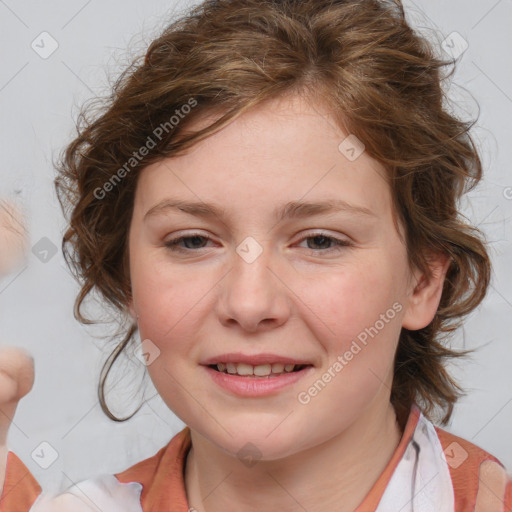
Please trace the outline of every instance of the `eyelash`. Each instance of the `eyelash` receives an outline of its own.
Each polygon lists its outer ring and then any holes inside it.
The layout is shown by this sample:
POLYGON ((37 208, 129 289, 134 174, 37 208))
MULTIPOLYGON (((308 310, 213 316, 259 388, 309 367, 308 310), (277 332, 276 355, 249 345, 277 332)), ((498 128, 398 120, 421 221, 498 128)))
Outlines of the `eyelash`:
MULTIPOLYGON (((349 247, 353 245, 350 241, 334 237, 321 232, 315 232, 301 239, 300 242, 310 239, 320 237, 324 238, 333 242, 335 247, 324 250, 307 249, 315 253, 319 252, 323 253, 340 252, 345 247, 349 247)), ((178 243, 184 240, 194 238, 201 238, 209 241, 213 239, 204 235, 192 234, 175 238, 166 242, 165 245, 170 251, 184 253, 197 250, 179 247, 178 243)), ((205 247, 201 247, 197 249, 202 249, 205 247)))

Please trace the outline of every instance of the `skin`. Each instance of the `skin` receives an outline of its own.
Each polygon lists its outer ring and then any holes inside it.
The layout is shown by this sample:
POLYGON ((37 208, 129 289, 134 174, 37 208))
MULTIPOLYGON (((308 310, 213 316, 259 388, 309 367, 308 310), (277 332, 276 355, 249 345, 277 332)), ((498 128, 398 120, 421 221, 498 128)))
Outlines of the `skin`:
MULTIPOLYGON (((29 392, 34 382, 34 367, 33 358, 23 349, 12 347, 0 347, 0 497, 3 490, 8 451, 7 444, 7 433, 15 413, 19 400, 29 392)), ((26 254, 27 246, 27 230, 25 220, 21 209, 15 202, 0 198, 0 278, 12 272, 19 266, 26 254)))
POLYGON ((0 198, 0 276, 10 273, 20 266, 24 259, 27 251, 28 245, 27 229, 25 219, 22 211, 19 205, 15 202, 11 200, 4 200, 0 198))
POLYGON ((32 389, 35 375, 33 358, 23 349, 12 347, 0 347, 0 497, 3 490, 8 451, 7 444, 7 436, 8 430, 14 416, 19 400, 24 396, 32 389))
POLYGON ((147 166, 139 176, 129 237, 130 270, 133 298, 128 309, 138 320, 141 340, 150 340, 160 352, 147 369, 164 402, 191 428, 192 446, 186 462, 185 483, 189 504, 198 511, 265 510, 352 511, 361 503, 388 462, 401 438, 401 431, 389 399, 393 375, 393 360, 401 328, 419 329, 429 324, 438 306, 449 261, 440 255, 432 257, 433 278, 429 279, 407 265, 406 249, 394 225, 391 196, 383 167, 365 153, 351 162, 337 148, 348 135, 338 128, 325 109, 296 95, 269 102, 247 112, 217 133, 194 146, 188 153, 147 166), (200 364, 208 358, 227 352, 254 354, 269 352, 307 360, 314 365, 308 376, 272 396, 243 398, 219 388, 200 364), (296 398, 325 373, 365 328, 373 325, 396 302, 403 308, 306 406, 296 398), (319 201, 335 197, 370 210, 373 215, 338 212, 277 222, 271 212, 290 200, 319 201), (208 202, 227 209, 224 217, 203 218, 171 209, 143 218, 150 209, 168 197, 208 202), (235 251, 247 236, 255 238, 263 252, 250 264, 235 251), (249 442, 258 447, 261 458, 249 468, 236 454, 249 442), (172 251, 165 242, 183 236, 208 237, 178 242, 183 252, 172 251), (338 249, 332 239, 315 239, 319 233, 351 243, 338 249))

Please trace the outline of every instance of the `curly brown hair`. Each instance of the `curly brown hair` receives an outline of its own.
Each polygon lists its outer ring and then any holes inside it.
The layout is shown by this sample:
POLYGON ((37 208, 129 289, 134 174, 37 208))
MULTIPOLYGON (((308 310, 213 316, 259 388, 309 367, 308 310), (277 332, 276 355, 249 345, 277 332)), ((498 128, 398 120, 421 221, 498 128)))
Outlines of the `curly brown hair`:
POLYGON ((363 142, 368 154, 386 167, 396 215, 405 227, 407 252, 410 265, 429 275, 428 254, 439 251, 451 258, 438 311, 429 326, 415 331, 402 329, 396 355, 391 401, 400 419, 406 416, 412 403, 417 403, 428 418, 439 408, 443 415, 440 422, 446 425, 463 390, 444 368, 447 360, 470 352, 450 349, 445 340, 461 324, 462 318, 477 307, 486 294, 490 277, 490 262, 482 233, 465 221, 458 210, 459 198, 481 180, 482 168, 478 152, 469 132, 475 121, 463 121, 447 111, 442 82, 454 73, 453 61, 436 56, 432 44, 409 26, 400 0, 208 0, 175 19, 117 79, 109 96, 85 104, 77 122, 77 136, 60 155, 55 183, 60 203, 70 222, 62 241, 63 255, 82 288, 74 304, 74 315, 81 323, 93 323, 81 313, 84 300, 94 290, 121 315, 115 347, 103 365, 97 393, 104 413, 115 421, 124 421, 134 415, 121 419, 112 414, 105 401, 105 381, 118 356, 131 344, 138 329, 126 310, 131 297, 127 240, 138 176, 142 168, 162 159, 178 155, 218 130, 250 108, 283 95, 299 93, 326 103, 340 127, 363 142), (213 123, 199 131, 186 130, 191 123, 213 112, 219 114, 213 123), (174 124, 170 121, 172 115, 180 120, 174 124))

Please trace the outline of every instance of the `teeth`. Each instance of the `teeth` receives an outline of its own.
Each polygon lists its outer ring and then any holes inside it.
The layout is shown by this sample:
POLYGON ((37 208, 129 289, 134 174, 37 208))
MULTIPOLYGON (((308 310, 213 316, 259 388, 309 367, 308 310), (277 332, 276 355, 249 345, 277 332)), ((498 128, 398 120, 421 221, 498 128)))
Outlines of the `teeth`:
POLYGON ((272 366, 269 364, 264 364, 266 365, 261 365, 255 366, 253 371, 254 375, 259 376, 266 376, 271 374, 272 370, 272 366))
POLYGON ((250 365, 240 363, 240 364, 237 365, 237 371, 238 375, 242 375, 244 376, 249 375, 253 375, 254 374, 253 369, 254 367, 250 365))
POLYGON ((295 369, 296 364, 286 364, 286 365, 279 363, 258 365, 254 366, 243 363, 218 363, 217 368, 219 372, 231 374, 237 374, 241 376, 249 376, 253 375, 259 377, 267 377, 275 374, 290 373, 295 369))

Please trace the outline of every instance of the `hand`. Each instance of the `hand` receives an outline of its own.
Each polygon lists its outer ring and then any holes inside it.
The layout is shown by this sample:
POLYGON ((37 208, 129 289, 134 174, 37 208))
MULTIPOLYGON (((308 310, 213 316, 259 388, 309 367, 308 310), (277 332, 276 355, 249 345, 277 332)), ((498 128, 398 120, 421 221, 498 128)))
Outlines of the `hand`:
POLYGON ((8 431, 16 410, 19 400, 31 390, 34 382, 34 365, 33 358, 23 349, 12 347, 0 347, 0 497, 4 485, 8 451, 6 443, 8 431))

